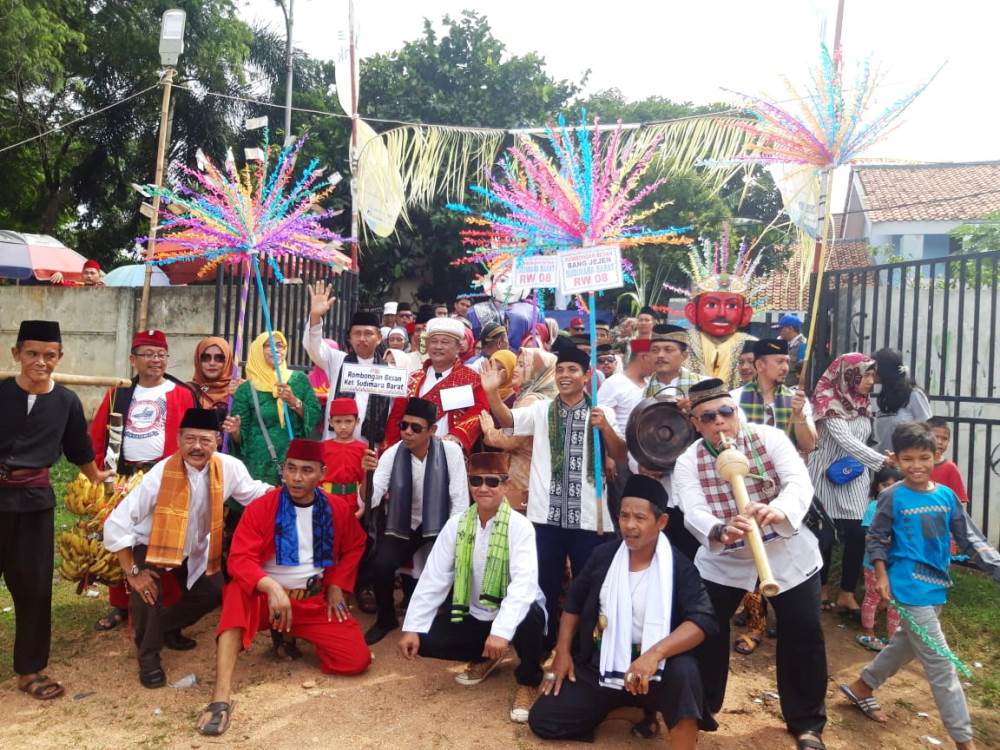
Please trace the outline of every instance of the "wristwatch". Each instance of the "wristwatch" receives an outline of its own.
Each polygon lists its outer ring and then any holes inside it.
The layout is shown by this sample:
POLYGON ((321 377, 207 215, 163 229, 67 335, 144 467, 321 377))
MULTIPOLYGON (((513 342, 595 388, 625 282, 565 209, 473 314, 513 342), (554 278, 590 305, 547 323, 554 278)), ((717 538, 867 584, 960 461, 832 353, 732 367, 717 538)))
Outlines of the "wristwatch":
POLYGON ((726 523, 719 523, 714 526, 709 532, 708 537, 711 541, 721 542, 721 537, 724 532, 726 527, 726 523))
POLYGON ((140 572, 140 567, 134 563, 128 571, 128 577, 137 577, 140 572))

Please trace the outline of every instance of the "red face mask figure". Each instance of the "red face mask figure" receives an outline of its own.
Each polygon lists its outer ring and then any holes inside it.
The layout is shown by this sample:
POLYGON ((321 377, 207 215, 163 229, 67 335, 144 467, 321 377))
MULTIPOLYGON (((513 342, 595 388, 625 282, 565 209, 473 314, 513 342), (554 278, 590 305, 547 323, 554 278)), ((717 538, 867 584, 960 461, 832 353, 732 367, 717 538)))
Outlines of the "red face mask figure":
POLYGON ((757 303, 762 301, 764 284, 753 276, 759 258, 751 260, 746 243, 742 244, 737 252, 731 252, 727 227, 722 242, 715 244, 707 243, 690 251, 689 271, 691 278, 691 287, 687 292, 689 300, 685 307, 685 316, 691 325, 701 335, 689 335, 689 369, 702 375, 721 379, 732 389, 742 384, 738 371, 739 358, 744 342, 754 338, 740 330, 749 325, 757 303))

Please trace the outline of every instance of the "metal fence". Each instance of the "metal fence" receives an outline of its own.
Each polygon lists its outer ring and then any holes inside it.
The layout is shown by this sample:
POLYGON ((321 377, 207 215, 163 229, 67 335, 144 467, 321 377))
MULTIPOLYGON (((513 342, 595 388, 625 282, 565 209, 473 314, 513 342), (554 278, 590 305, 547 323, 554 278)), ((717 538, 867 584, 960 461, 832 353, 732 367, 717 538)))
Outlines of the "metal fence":
MULTIPOLYGON (((283 332, 290 343, 286 361, 292 369, 309 370, 312 366, 302 344, 305 333, 305 323, 310 307, 307 285, 323 280, 331 282, 337 301, 323 321, 323 335, 344 344, 350 318, 358 304, 358 275, 348 271, 334 276, 327 265, 316 261, 294 258, 283 263, 284 282, 280 283, 270 274, 263 280, 270 311, 273 329, 283 332)), ((241 266, 220 266, 216 276, 216 289, 213 332, 231 342, 235 341, 243 283, 241 266)), ((263 312, 255 282, 250 278, 246 311, 243 328, 244 362, 246 355, 246 346, 265 329, 263 312)))
POLYGON ((927 394, 935 414, 948 418, 952 426, 951 456, 963 473, 970 496, 969 513, 995 545, 1000 539, 1000 366, 998 336, 1000 251, 994 251, 831 271, 824 274, 814 345, 813 383, 836 355, 854 350, 870 354, 886 346, 900 351, 917 385, 927 394))

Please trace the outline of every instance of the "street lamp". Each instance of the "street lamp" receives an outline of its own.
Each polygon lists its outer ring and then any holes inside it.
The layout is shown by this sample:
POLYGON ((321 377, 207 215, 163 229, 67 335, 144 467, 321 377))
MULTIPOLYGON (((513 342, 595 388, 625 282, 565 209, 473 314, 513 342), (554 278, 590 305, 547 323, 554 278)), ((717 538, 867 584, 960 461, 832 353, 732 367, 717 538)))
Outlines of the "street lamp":
MULTIPOLYGON (((168 9, 162 15, 159 46, 161 64, 165 69, 161 77, 163 92, 160 117, 157 154, 154 181, 157 188, 162 187, 163 169, 166 147, 168 117, 172 83, 176 65, 184 47, 184 34, 186 15, 183 9, 168 9)), ((140 306, 139 329, 144 330, 148 328, 148 311, 152 272, 152 266, 147 262, 155 251, 160 198, 158 194, 153 197, 152 211, 150 217, 150 228, 146 254, 147 260, 140 306)))

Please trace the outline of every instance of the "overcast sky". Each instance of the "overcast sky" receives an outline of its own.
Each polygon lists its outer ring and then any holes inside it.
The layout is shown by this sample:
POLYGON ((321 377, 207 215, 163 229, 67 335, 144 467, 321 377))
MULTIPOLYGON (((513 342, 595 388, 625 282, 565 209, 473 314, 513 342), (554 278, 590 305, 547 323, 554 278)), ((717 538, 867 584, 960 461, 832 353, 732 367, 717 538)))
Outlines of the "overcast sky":
MULTIPOLYGON (((613 3, 516 0, 356 0, 362 55, 391 50, 420 35, 424 16, 438 23, 443 15, 470 9, 486 14, 495 34, 513 54, 538 51, 552 76, 578 81, 589 67, 588 91, 617 87, 633 100, 653 95, 697 103, 734 99, 722 89, 786 98, 785 78, 802 91, 818 58, 818 45, 824 30, 831 43, 837 0, 699 0, 617 0, 613 3)), ((964 161, 1000 159, 1000 106, 994 85, 1000 68, 1000 4, 991 0, 846 0, 843 40, 846 63, 845 85, 854 79, 854 65, 869 56, 886 73, 873 113, 929 78, 940 65, 947 64, 924 94, 909 108, 897 128, 865 155, 889 160, 964 161)), ((347 12, 347 0, 295 0, 295 46, 318 58, 333 58, 332 41, 347 12)), ((246 21, 264 21, 283 31, 283 17, 272 0, 247 0, 243 12, 246 21)))

